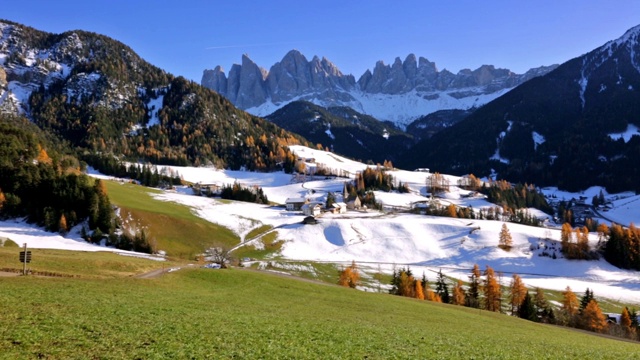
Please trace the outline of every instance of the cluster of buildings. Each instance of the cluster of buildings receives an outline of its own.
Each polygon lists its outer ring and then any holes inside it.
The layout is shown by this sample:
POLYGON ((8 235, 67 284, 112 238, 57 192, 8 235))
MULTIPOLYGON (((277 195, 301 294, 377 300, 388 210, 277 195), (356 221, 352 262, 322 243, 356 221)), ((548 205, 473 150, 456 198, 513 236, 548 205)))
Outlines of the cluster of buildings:
POLYGON ((303 215, 315 217, 327 212, 338 214, 346 213, 347 210, 358 210, 362 208, 361 200, 356 196, 355 198, 346 202, 333 202, 328 209, 325 202, 312 201, 307 198, 289 198, 285 200, 286 211, 300 211, 303 215))

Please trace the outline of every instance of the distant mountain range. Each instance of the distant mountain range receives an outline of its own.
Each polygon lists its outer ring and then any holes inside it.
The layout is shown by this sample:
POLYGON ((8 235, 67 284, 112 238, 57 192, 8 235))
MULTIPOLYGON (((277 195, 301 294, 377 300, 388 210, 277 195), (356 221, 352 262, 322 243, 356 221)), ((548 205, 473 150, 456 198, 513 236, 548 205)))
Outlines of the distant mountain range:
POLYGON ((484 65, 475 70, 463 69, 455 75, 447 70, 438 70, 435 63, 411 54, 403 61, 397 57, 392 65, 386 65, 381 61, 377 62, 373 71, 367 70, 357 81, 353 75, 345 75, 329 60, 315 56, 310 62, 299 51, 293 50, 286 54, 282 60, 272 66, 269 71, 260 67, 244 54, 241 63, 233 65, 227 76, 220 66, 204 71, 201 84, 223 95, 238 107, 258 116, 265 116, 293 101, 304 100, 324 107, 345 106, 383 121, 392 121, 402 129, 415 119, 440 110, 460 109, 464 110, 480 106, 504 94, 516 86, 532 78, 543 75, 554 69, 555 65, 532 69, 523 74, 516 74, 507 69, 497 69, 491 65, 484 65))
POLYGON ((494 170, 502 177, 513 181, 533 182, 538 185, 553 185, 570 190, 581 190, 593 185, 606 186, 609 191, 633 190, 640 191, 640 134, 637 129, 640 125, 640 26, 628 30, 623 36, 584 55, 570 60, 544 76, 531 79, 497 99, 481 107, 458 123, 421 142, 401 157, 400 165, 407 167, 429 167, 438 171, 457 174, 470 173, 485 175, 494 170))

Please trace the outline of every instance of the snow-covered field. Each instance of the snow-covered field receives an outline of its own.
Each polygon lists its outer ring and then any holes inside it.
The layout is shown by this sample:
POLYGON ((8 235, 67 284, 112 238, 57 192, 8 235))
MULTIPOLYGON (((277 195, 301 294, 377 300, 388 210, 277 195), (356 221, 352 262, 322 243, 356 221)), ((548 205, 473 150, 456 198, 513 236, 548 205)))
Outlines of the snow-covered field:
MULTIPOLYGON (((277 228, 278 239, 285 241, 280 256, 286 259, 346 263, 354 260, 362 266, 377 269, 378 264, 389 273, 394 266, 410 266, 415 274, 425 273, 430 280, 435 279, 435 271, 442 270, 445 274, 466 280, 471 268, 477 263, 482 269, 488 265, 503 274, 503 284, 508 284, 512 273, 519 273, 528 286, 559 290, 569 286, 579 293, 590 287, 596 295, 632 303, 640 303, 640 272, 617 269, 605 261, 580 261, 563 259, 559 250, 560 232, 553 225, 549 228, 507 224, 515 243, 509 253, 497 247, 502 222, 447 218, 408 214, 382 213, 374 211, 351 211, 344 214, 324 214, 316 225, 302 225, 302 213, 286 211, 283 207, 236 202, 227 203, 211 198, 193 196, 189 188, 183 187, 177 190, 154 195, 158 199, 180 203, 191 207, 198 216, 231 229, 239 235, 243 242, 251 230, 266 224, 277 228), (553 251, 558 258, 552 260, 553 251)), ((204 168, 172 167, 187 181, 208 184, 226 184, 238 181, 244 185, 260 185, 271 201, 283 204, 287 198, 302 197, 323 201, 328 191, 337 192, 339 197, 346 179, 340 178, 303 180, 284 173, 265 174, 204 168)), ((24 223, 0 222, 0 237, 11 238, 20 245, 28 241, 30 247, 46 247, 93 251, 106 249, 85 243, 81 239, 43 232, 24 223)), ((425 201, 425 184, 428 173, 397 170, 390 172, 397 180, 409 185, 411 192, 407 194, 376 192, 376 199, 389 206, 406 207, 417 201, 425 201)), ((640 218, 640 197, 629 193, 613 195, 604 193, 614 206, 605 215, 625 225, 640 218)), ((332 168, 344 170, 354 174, 367 166, 323 151, 300 147, 292 147, 299 157, 308 158, 332 168)), ((481 197, 468 197, 468 192, 456 187, 458 177, 446 176, 452 186, 447 197, 438 201, 477 209, 492 205, 481 197)), ((553 188, 544 189, 545 194, 563 200, 585 196, 589 201, 602 190, 596 187, 579 194, 563 192, 553 188)), ((597 243, 596 234, 592 234, 590 240, 592 247, 597 243)))

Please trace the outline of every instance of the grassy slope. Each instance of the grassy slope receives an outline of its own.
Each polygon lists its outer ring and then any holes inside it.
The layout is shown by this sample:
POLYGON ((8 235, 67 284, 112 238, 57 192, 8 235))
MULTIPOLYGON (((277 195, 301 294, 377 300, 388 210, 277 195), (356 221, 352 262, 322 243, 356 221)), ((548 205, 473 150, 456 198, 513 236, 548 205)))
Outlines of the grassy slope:
MULTIPOLYGON (((146 259, 124 256, 109 252, 87 252, 46 249, 29 249, 32 253, 32 262, 27 264, 27 268, 36 272, 45 272, 63 276, 75 276, 85 278, 114 278, 131 276, 164 267, 170 267, 178 264, 173 261, 160 262, 146 259)), ((21 248, 10 248, 0 247, 0 268, 12 269, 22 271, 23 265, 18 259, 21 248)))
POLYGON ((160 191, 136 185, 107 181, 106 184, 111 202, 122 209, 122 215, 126 216, 130 215, 136 221, 148 229, 148 238, 155 238, 157 250, 166 250, 168 255, 184 258, 194 258, 196 254, 202 253, 206 249, 216 244, 233 245, 239 243, 239 238, 230 230, 197 217, 187 206, 155 199, 149 194, 160 191))
POLYGON ((181 270, 156 279, 112 279, 108 280, 21 278, 1 279, 0 305, 0 359, 41 357, 48 358, 290 358, 330 359, 361 358, 377 359, 400 358, 592 358, 628 359, 640 357, 638 344, 616 341, 555 327, 537 324, 502 315, 475 310, 292 280, 286 277, 239 270, 181 270))

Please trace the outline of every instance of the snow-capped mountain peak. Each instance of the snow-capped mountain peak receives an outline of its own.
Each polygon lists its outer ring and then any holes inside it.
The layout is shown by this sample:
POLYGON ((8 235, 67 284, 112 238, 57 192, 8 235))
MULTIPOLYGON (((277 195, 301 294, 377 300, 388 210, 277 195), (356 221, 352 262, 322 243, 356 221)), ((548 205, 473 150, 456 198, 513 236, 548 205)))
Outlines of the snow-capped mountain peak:
POLYGON ((306 100, 324 107, 337 106, 348 106, 359 112, 373 116, 381 120, 389 120, 404 128, 414 119, 444 109, 467 109, 485 104, 530 78, 542 75, 552 70, 555 66, 533 69, 524 74, 516 74, 507 69, 500 69, 490 65, 484 65, 475 70, 464 69, 454 74, 445 69, 439 72, 436 64, 424 58, 409 54, 403 62, 398 56, 390 66, 379 60, 372 71, 367 69, 357 81, 352 75, 345 75, 328 59, 314 56, 310 62, 298 50, 292 50, 285 55, 281 61, 273 65, 268 72, 262 70, 263 79, 250 74, 257 74, 259 67, 246 56, 242 56, 242 65, 234 65, 227 78, 221 66, 203 72, 202 85, 211 88, 229 99, 237 106, 255 115, 265 116, 293 101, 306 100))

